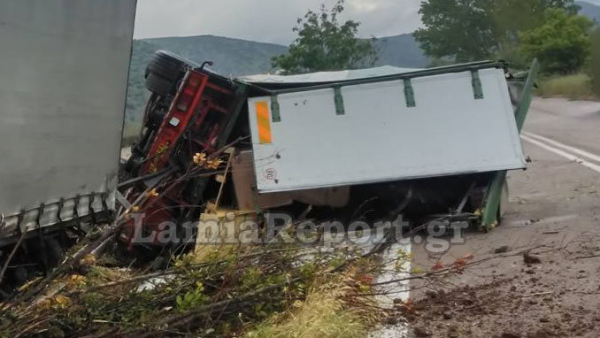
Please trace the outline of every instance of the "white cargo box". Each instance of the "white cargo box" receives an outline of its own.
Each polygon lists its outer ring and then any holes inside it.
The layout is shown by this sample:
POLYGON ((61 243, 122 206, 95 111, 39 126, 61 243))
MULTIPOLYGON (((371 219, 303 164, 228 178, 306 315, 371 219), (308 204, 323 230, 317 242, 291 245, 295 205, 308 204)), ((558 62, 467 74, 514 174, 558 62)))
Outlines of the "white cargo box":
POLYGON ((266 76, 248 77, 241 80, 263 88, 268 95, 249 99, 249 114, 258 188, 259 192, 275 192, 413 179, 517 169, 526 167, 502 63, 483 62, 471 64, 426 70, 411 70, 399 69, 395 72, 389 67, 368 71, 362 70, 360 74, 382 74, 386 76, 358 78, 350 72, 311 75, 298 77, 266 76))
POLYGON ((13 239, 20 231, 37 230, 114 209, 122 128, 123 124, 136 4, 135 0, 0 0, 0 82, 0 219, 0 241, 13 239))

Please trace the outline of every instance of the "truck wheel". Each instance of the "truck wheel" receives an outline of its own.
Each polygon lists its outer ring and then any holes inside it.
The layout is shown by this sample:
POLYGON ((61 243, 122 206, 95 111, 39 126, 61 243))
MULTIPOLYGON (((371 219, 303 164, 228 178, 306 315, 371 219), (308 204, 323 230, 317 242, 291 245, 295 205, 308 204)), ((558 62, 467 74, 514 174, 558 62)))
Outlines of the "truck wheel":
POLYGON ((146 78, 145 83, 146 88, 153 93, 162 96, 174 95, 176 88, 176 82, 172 82, 161 77, 151 72, 146 78))
POLYGON ((175 54, 165 51, 157 51, 153 58, 146 67, 146 75, 154 74, 172 83, 176 83, 180 81, 185 74, 187 68, 193 68, 197 66, 193 63, 175 54))

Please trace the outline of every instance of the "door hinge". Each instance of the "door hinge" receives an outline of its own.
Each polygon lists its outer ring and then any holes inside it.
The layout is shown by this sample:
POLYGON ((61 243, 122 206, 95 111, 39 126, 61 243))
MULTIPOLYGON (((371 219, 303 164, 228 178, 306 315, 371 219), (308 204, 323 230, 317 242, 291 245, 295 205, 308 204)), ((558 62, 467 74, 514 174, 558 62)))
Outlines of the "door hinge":
POLYGON ((277 94, 273 94, 271 98, 271 105, 272 119, 272 123, 281 122, 280 110, 280 106, 278 100, 277 94))
POLYGON ((482 85, 481 80, 479 74, 479 70, 471 70, 472 80, 472 85, 474 93, 474 97, 476 100, 479 99, 483 99, 484 97, 482 85))
POLYGON ((416 107, 416 104, 414 92, 411 79, 404 79, 404 91, 406 103, 407 108, 408 107, 416 107))
POLYGON ((341 91, 341 87, 337 86, 335 87, 334 88, 334 95, 335 103, 336 115, 343 115, 345 114, 345 110, 343 97, 341 91))

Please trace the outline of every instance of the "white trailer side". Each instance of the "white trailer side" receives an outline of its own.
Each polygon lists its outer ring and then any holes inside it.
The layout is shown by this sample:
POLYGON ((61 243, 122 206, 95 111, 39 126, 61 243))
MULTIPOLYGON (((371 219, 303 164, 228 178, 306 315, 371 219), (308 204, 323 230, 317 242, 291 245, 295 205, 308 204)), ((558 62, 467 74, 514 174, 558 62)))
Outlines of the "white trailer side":
POLYGON ((0 212, 2 219, 0 226, 0 240, 13 238, 19 227, 21 231, 50 227, 79 217, 114 209, 121 137, 123 125, 136 4, 136 0, 0 0, 0 212))
POLYGON ((288 80, 284 77, 250 77, 241 79, 256 85, 278 87, 268 95, 249 99, 249 113, 258 190, 265 193, 362 184, 498 171, 525 168, 525 162, 504 71, 501 65, 492 63, 481 63, 431 70, 400 71, 390 75, 390 69, 369 72, 374 74, 385 73, 384 77, 358 78, 341 73, 352 81, 339 81, 340 73, 333 73, 329 84, 310 83, 314 77, 323 83, 327 76, 303 77, 304 83, 295 83, 295 78, 288 80))

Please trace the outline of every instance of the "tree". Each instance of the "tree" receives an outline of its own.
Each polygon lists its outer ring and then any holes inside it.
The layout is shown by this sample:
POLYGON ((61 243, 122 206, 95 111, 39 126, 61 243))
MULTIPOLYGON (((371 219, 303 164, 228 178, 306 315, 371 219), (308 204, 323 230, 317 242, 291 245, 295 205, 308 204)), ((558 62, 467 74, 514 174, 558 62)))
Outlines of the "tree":
POLYGON ((351 69, 373 65, 376 59, 376 53, 370 41, 358 39, 357 34, 360 23, 350 20, 342 24, 338 23, 338 17, 344 10, 344 0, 339 0, 331 10, 327 10, 323 4, 319 13, 309 10, 303 18, 299 18, 297 22, 298 26, 294 27, 293 31, 298 33, 298 38, 290 45, 289 54, 277 56, 272 59, 272 66, 280 69, 287 74, 335 70, 351 69))
POLYGON ((544 24, 544 14, 547 9, 552 8, 558 8, 563 9, 570 15, 576 15, 581 8, 572 2, 574 1, 562 0, 502 0, 494 2, 493 11, 493 17, 496 30, 501 43, 511 43, 519 41, 519 32, 529 30, 544 24))
POLYGON ((422 16, 422 21, 425 27, 416 31, 414 37, 428 56, 438 58, 450 57, 462 62, 485 59, 493 53, 497 47, 494 35, 493 26, 490 9, 492 4, 492 0, 430 0, 423 1, 419 12, 422 16))
POLYGON ((593 89, 595 94, 600 95, 600 28, 596 28, 591 35, 591 51, 590 70, 590 74, 592 78, 593 89))
POLYGON ((570 14, 576 14, 579 7, 574 4, 574 0, 427 0, 422 2, 420 12, 425 28, 419 29, 414 35, 428 56, 437 58, 450 57, 460 61, 470 61, 510 54, 519 43, 519 31, 528 30, 543 24, 545 10, 549 8, 563 8, 570 14))
POLYGON ((571 73, 580 69, 585 63, 591 52, 590 32, 593 26, 593 22, 589 18, 578 15, 569 15, 569 13, 561 9, 549 9, 545 11, 545 16, 544 24, 521 34, 522 47, 521 48, 524 54, 531 58, 538 58, 544 71, 548 73, 571 73))

